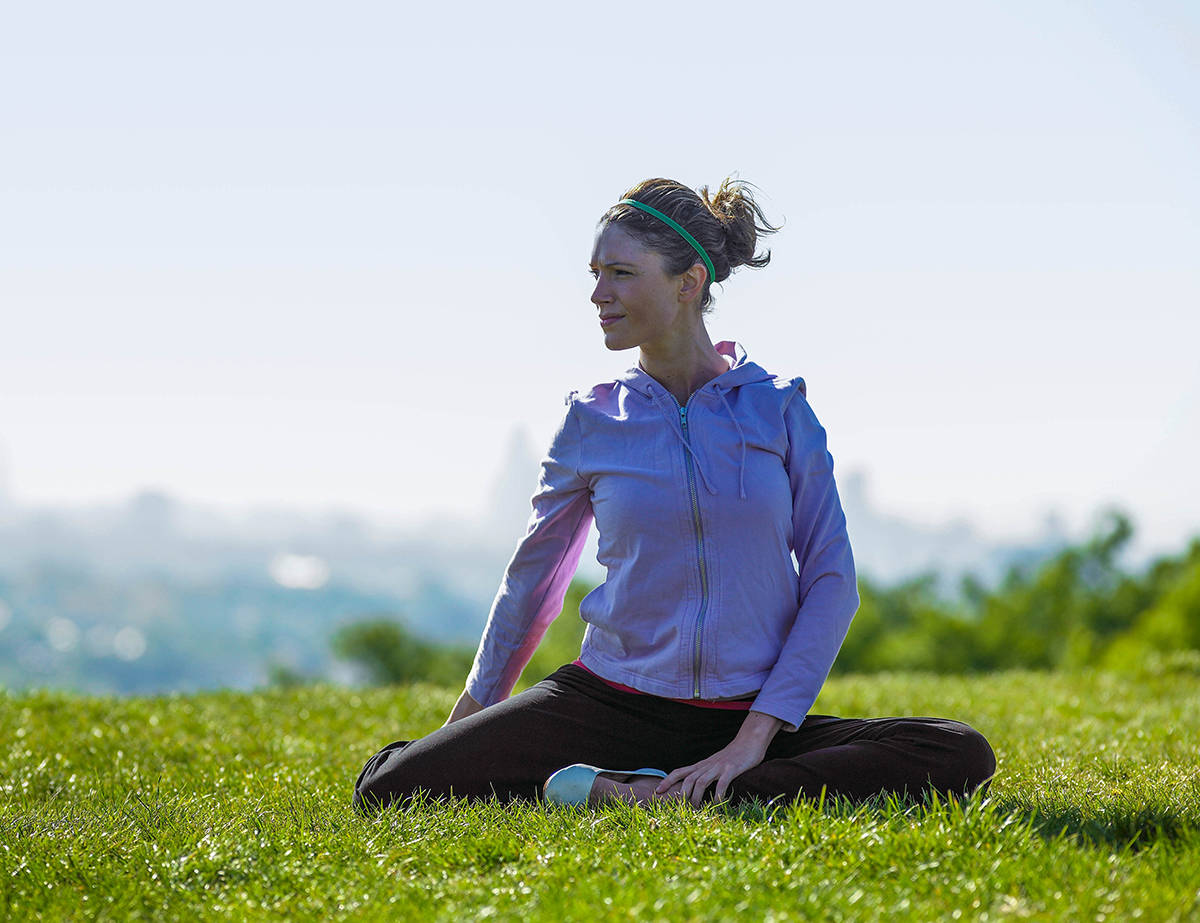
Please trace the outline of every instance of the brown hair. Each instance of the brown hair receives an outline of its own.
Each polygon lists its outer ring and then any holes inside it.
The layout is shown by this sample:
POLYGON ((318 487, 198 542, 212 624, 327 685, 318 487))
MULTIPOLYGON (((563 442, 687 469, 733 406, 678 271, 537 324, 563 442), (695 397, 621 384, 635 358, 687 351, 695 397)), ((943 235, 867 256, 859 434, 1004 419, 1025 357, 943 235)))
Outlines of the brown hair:
MULTIPOLYGON (((700 187, 698 192, 678 182, 662 178, 646 179, 631 188, 620 197, 642 202, 666 214, 685 228, 703 247, 714 265, 715 277, 706 280, 700 304, 702 311, 711 308, 713 301, 710 289, 713 282, 723 282, 739 266, 762 268, 770 262, 770 251, 756 255, 758 237, 774 233, 780 228, 767 221, 752 192, 755 187, 743 181, 727 177, 711 197, 707 186, 700 187)), ((628 204, 617 204, 608 209, 599 221, 600 228, 615 225, 664 258, 665 270, 672 275, 681 274, 700 260, 690 244, 665 222, 628 204)))

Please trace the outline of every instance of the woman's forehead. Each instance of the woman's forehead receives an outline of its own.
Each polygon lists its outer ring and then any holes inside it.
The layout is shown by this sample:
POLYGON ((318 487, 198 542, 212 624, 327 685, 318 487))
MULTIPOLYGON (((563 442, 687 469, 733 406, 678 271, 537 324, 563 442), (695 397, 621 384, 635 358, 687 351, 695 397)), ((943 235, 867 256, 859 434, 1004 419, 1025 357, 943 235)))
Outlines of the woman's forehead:
POLYGON ((592 251, 592 263, 596 265, 606 265, 614 263, 627 263, 637 265, 645 261, 648 257, 653 255, 642 243, 616 226, 606 225, 597 232, 592 251))

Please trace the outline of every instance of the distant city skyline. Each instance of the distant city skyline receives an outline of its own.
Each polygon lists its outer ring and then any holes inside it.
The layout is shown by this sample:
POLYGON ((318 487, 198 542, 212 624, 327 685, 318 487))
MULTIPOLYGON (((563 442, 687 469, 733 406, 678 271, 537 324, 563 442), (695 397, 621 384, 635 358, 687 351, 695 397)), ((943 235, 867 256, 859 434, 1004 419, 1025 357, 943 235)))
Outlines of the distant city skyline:
POLYGON ((145 3, 26 5, 8 11, 0 54, 0 112, 7 138, 0 150, 0 504, 20 509, 120 503, 148 488, 216 509, 346 510, 388 522, 476 516, 486 505, 512 431, 523 426, 538 452, 555 428, 564 392, 608 379, 637 360, 602 348, 584 268, 595 220, 633 181, 660 174, 710 186, 734 170, 761 187, 769 216, 787 220, 765 271, 738 273, 718 291, 712 335, 737 340, 770 372, 803 375, 841 473, 866 472, 876 507, 892 516, 937 527, 960 519, 998 540, 1035 536, 1049 514, 1076 535, 1107 505, 1127 509, 1149 546, 1170 551, 1200 530, 1200 506, 1192 498, 1200 448, 1200 171, 1200 6, 1178 0, 1154 4, 763 4, 733 27, 727 3, 607 4, 602 10, 545 4, 412 7, 368 2, 343 10, 219 0, 194 9, 145 3), (670 36, 670 55, 629 39, 631 22, 640 36, 670 36), (736 28, 736 54, 718 39, 736 28))

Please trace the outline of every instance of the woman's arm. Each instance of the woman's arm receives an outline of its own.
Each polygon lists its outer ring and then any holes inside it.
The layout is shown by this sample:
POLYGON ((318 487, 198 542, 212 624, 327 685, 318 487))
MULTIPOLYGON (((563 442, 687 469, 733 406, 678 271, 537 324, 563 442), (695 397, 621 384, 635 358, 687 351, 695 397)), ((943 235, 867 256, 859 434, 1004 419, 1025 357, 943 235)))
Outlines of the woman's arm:
POLYGON ((783 720, 785 729, 793 732, 805 718, 826 679, 859 604, 854 563, 844 515, 834 479, 833 460, 827 449, 825 432, 798 388, 784 414, 789 436, 788 470, 793 500, 793 547, 799 570, 800 605, 774 665, 752 707, 783 720))
POLYGON ((447 725, 483 710, 483 706, 472 698, 468 692, 464 690, 454 705, 450 714, 444 724, 447 725))
POLYGON ((589 484, 578 472, 580 449, 580 428, 572 395, 565 416, 542 463, 537 490, 532 498, 533 510, 527 529, 508 565, 495 598, 466 683, 466 690, 473 701, 484 707, 506 698, 553 620, 559 615, 568 586, 576 569, 593 518, 589 484))
POLYGON ((733 779, 762 762, 768 747, 784 721, 771 715, 750 710, 733 741, 713 755, 695 764, 674 769, 659 785, 656 790, 659 795, 668 797, 677 793, 698 808, 706 792, 715 782, 714 797, 718 801, 724 798, 733 779))

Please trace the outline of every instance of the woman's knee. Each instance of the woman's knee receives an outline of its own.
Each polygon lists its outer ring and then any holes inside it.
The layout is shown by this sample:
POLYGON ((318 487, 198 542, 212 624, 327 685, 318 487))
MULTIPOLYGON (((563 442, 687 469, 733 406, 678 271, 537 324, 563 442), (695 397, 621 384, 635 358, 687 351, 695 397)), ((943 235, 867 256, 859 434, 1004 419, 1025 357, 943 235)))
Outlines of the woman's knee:
MULTIPOLYGON (((964 796, 973 793, 990 780, 996 769, 995 756, 986 738, 972 727, 962 722, 943 718, 913 717, 892 720, 889 724, 889 736, 907 752, 911 768, 922 776, 924 781, 916 789, 933 790, 947 795, 964 796)), ((909 794, 915 794, 914 779, 908 783, 909 794)))
POLYGON ((994 751, 985 737, 973 727, 962 722, 946 720, 940 723, 945 737, 943 744, 950 752, 946 754, 946 771, 943 776, 944 790, 954 794, 969 795, 987 785, 995 773, 996 761, 994 751))
POLYGON ((355 809, 364 812, 378 811, 395 801, 410 797, 416 790, 407 786, 404 776, 402 751, 408 746, 409 741, 396 741, 379 751, 367 760, 354 785, 353 804, 355 809))
POLYGON ((498 764, 494 756, 497 745, 488 722, 479 720, 481 713, 439 729, 418 740, 394 742, 370 758, 355 783, 354 805, 365 810, 378 810, 394 803, 406 803, 418 794, 433 798, 484 798, 497 795, 494 783, 498 764))
POLYGON ((987 786, 995 773, 997 764, 993 749, 985 737, 971 726, 960 723, 962 734, 960 746, 966 779, 963 793, 968 794, 987 786))

